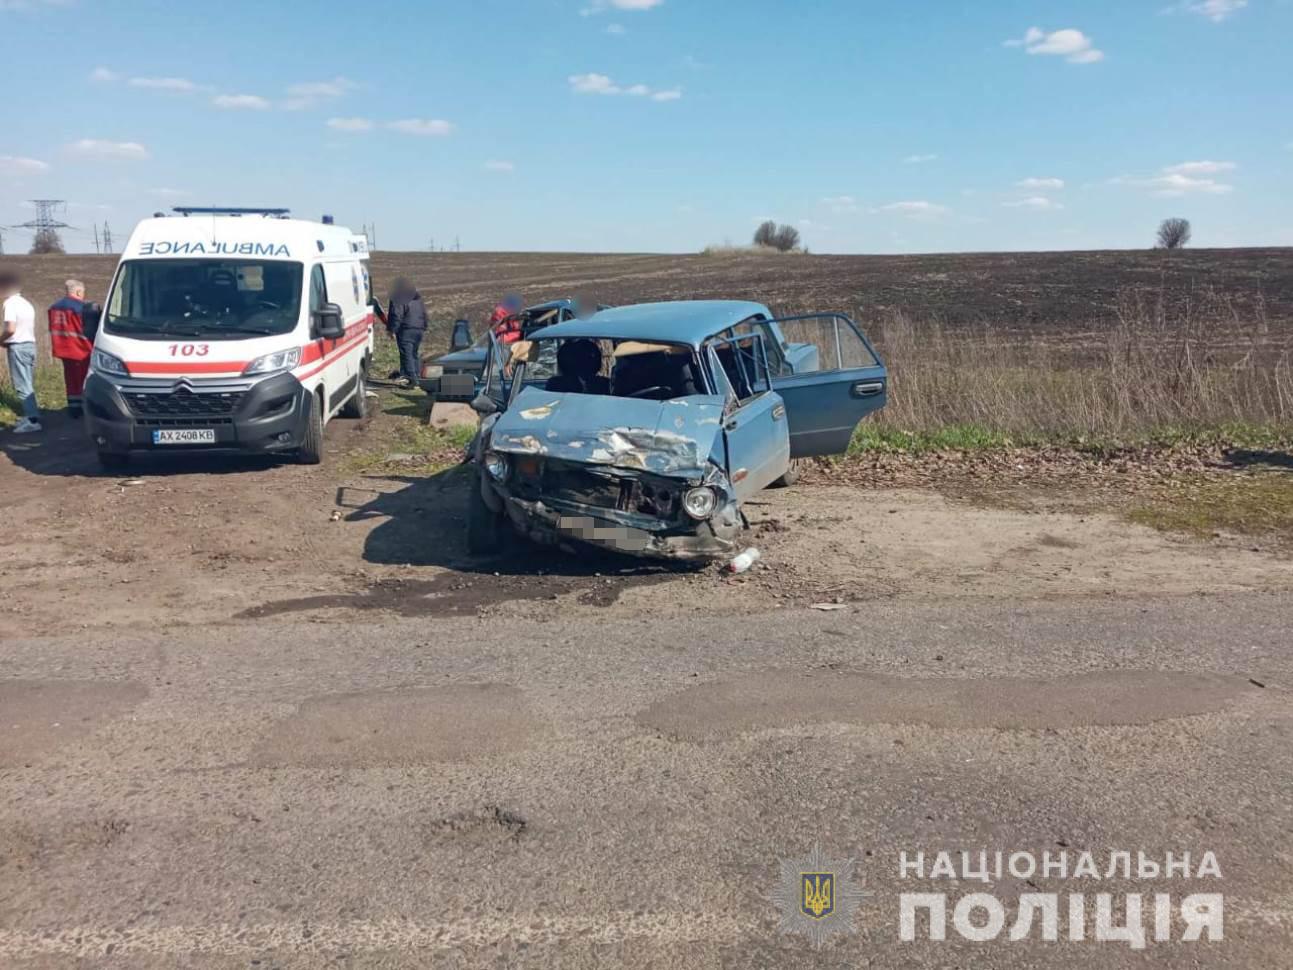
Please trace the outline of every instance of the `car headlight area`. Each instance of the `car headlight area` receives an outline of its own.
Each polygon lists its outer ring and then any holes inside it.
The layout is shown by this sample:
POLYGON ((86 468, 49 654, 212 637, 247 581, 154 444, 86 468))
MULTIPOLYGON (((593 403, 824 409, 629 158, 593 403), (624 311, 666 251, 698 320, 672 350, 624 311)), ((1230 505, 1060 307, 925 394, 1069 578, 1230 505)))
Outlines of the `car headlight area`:
POLYGON ((715 491, 706 485, 688 489, 683 496, 683 508, 687 515, 698 521, 709 519, 713 514, 717 505, 717 497, 715 491))
POLYGON ((507 478, 509 470, 509 462, 505 455, 492 451, 485 454, 484 466, 491 478, 497 482, 502 482, 507 478))

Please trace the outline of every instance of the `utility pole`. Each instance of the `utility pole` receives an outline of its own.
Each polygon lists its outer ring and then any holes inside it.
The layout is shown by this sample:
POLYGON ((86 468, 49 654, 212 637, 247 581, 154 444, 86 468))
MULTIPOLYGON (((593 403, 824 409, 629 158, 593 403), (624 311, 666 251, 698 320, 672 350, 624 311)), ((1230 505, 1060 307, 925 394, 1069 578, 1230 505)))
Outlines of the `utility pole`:
POLYGON ((435 246, 435 242, 434 237, 431 237, 429 241, 429 250, 432 254, 436 251, 435 246))
POLYGON ((96 254, 101 254, 100 241, 98 226, 96 221, 93 228, 93 235, 96 254))
POLYGON ((0 229, 0 255, 4 255, 4 234, 2 229, 0 229))
POLYGON ((105 221, 103 229, 103 253, 114 253, 113 245, 112 234, 108 223, 105 221))
POLYGON ((455 235, 454 244, 454 252, 456 253, 461 251, 459 237, 455 235))

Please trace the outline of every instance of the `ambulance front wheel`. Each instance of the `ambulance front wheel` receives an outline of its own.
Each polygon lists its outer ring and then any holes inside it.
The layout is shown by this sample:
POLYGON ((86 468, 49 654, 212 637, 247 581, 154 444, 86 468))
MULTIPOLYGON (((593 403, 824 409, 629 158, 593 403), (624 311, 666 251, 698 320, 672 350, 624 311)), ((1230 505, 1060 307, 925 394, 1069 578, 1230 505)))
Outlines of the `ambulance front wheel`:
POLYGON ((99 450, 97 453, 98 461, 101 468, 105 470, 118 470, 126 467, 129 463, 130 457, 127 453, 113 452, 99 450))
POLYGON ((323 457, 324 441, 324 409, 319 395, 311 395, 305 433, 297 453, 297 457, 300 463, 313 465, 321 463, 323 457))

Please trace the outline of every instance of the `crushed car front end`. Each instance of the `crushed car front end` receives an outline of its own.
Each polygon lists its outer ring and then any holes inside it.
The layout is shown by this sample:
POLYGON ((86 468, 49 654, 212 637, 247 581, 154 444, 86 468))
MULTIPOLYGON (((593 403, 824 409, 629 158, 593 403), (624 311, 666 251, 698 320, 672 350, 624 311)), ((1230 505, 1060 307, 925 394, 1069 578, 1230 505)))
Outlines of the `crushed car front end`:
POLYGON ((516 532, 540 544, 582 543, 634 556, 666 560, 707 561, 733 554, 744 523, 739 503, 719 460, 723 440, 717 432, 722 406, 704 397, 664 402, 611 400, 526 390, 521 401, 479 438, 477 460, 483 480, 516 532))

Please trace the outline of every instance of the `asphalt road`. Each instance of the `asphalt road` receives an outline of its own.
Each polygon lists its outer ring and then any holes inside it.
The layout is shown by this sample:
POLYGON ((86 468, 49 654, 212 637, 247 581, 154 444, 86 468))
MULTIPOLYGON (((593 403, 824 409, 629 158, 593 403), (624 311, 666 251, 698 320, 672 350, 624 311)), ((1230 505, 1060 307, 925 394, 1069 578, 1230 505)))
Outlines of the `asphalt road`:
POLYGON ((346 622, 308 622, 304 616, 159 632, 6 642, 0 691, 0 965, 7 967, 536 966, 1293 967, 1293 659, 1288 596, 1256 593, 1127 600, 882 602, 831 613, 789 609, 756 616, 554 616, 538 601, 529 616, 390 618, 370 612, 346 622), (1225 893, 1225 940, 1154 942, 1137 952, 1124 943, 994 939, 899 942, 899 894, 910 891, 998 894, 1012 919, 1021 893, 1225 893), (899 853, 977 850, 1051 852, 1215 853, 1223 878, 1074 880, 1006 877, 991 884, 899 879, 899 853), (847 935, 820 948, 778 927, 780 866, 817 846, 830 859, 853 858, 863 898, 847 935))

